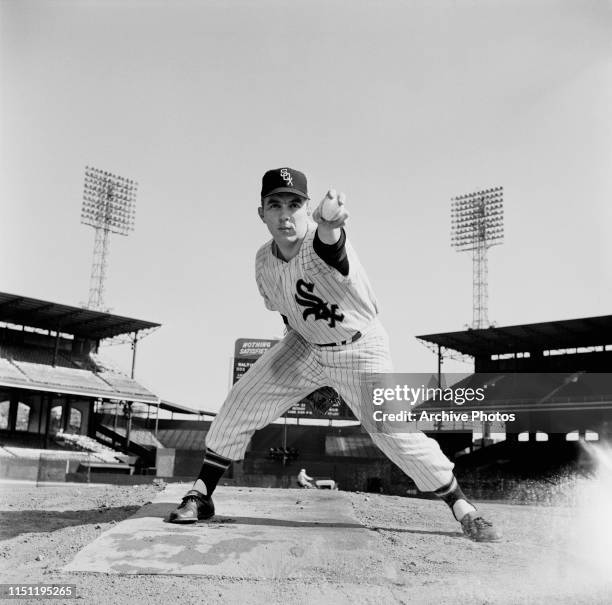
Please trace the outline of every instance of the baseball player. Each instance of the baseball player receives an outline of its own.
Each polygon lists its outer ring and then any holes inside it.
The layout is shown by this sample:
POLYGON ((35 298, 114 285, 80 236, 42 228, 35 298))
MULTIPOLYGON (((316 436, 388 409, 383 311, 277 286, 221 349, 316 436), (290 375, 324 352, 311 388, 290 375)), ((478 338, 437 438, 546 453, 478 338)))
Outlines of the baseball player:
POLYGON ((313 484, 310 482, 314 479, 308 476, 305 469, 301 469, 297 477, 297 482, 300 487, 305 488, 313 488, 313 484))
POLYGON ((453 464, 442 452, 437 442, 420 432, 401 433, 374 429, 366 417, 371 402, 364 397, 363 376, 392 371, 387 335, 378 318, 378 304, 363 267, 346 236, 345 227, 348 217, 344 194, 331 189, 313 212, 308 195, 306 176, 300 171, 284 167, 267 172, 263 175, 259 216, 273 237, 258 250, 256 257, 256 281, 267 309, 280 313, 287 328, 284 338, 261 357, 232 388, 206 436, 206 453, 199 476, 168 520, 175 523, 190 523, 212 517, 215 511, 211 496, 220 478, 233 461, 242 459, 253 432, 269 424, 315 390, 326 385, 336 389, 368 431, 374 443, 425 492, 434 492, 447 503, 466 535, 476 541, 496 541, 502 537, 494 526, 480 515, 464 495, 453 474, 453 464))

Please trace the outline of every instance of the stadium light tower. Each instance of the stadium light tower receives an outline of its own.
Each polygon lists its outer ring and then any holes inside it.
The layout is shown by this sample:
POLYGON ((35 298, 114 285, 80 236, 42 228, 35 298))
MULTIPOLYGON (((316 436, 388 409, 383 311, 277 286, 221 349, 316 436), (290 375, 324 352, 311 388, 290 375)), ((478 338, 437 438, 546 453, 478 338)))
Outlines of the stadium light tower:
POLYGON ((102 311, 106 311, 104 300, 104 291, 109 250, 109 236, 111 232, 126 236, 135 228, 135 204, 137 189, 136 182, 93 167, 85 167, 84 191, 81 218, 81 223, 94 227, 95 231, 94 249, 87 308, 102 311))
POLYGON ((451 245, 460 252, 467 251, 472 251, 473 268, 473 311, 472 328, 477 329, 489 327, 488 312, 488 273, 487 254, 490 247, 501 244, 504 236, 503 215, 503 187, 490 188, 451 198, 451 245))

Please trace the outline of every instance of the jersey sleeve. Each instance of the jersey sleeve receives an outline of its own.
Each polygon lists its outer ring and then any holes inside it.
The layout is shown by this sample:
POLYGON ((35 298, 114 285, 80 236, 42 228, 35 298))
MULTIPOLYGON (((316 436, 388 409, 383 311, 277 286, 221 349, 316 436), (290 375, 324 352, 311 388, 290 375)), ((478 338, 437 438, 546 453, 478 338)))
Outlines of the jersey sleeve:
POLYGON ((349 273, 349 261, 346 250, 346 234, 343 228, 339 240, 333 244, 326 244, 320 240, 318 233, 318 229, 315 233, 313 241, 313 248, 316 254, 327 264, 340 272, 345 278, 349 273))

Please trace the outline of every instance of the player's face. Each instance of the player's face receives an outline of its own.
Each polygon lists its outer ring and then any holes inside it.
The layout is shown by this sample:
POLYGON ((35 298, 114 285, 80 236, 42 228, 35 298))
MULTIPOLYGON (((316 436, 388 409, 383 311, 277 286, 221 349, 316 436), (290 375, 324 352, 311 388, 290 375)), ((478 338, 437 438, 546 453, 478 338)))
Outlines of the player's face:
POLYGON ((262 205, 259 209, 259 215, 268 228, 271 234, 277 243, 292 243, 302 240, 306 234, 309 222, 309 211, 308 200, 291 193, 277 193, 264 199, 262 205))

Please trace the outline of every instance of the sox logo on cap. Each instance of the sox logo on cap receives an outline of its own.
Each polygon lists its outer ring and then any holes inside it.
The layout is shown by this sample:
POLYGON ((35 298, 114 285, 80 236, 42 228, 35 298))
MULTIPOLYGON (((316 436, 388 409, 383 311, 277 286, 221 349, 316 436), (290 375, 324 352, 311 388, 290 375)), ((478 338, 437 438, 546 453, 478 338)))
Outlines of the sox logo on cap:
POLYGON ((293 181, 291 175, 287 169, 283 168, 282 170, 281 168, 280 174, 281 178, 290 186, 293 186, 293 181))

